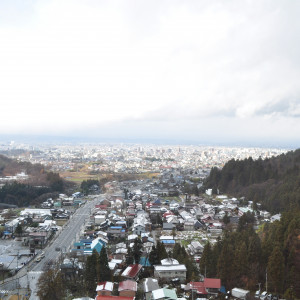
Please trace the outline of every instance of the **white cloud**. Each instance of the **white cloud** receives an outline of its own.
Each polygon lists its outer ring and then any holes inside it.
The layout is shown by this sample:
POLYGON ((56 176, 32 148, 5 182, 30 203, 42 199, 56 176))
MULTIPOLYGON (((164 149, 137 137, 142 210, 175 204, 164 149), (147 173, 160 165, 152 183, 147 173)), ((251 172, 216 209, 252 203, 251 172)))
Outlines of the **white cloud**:
MULTIPOLYGON (((0 97, 4 114, 0 121, 2 132, 24 133, 24 132, 61 134, 95 128, 132 121, 136 125, 131 128, 138 135, 142 130, 152 135, 151 128, 157 127, 153 122, 163 121, 166 136, 172 130, 179 132, 175 121, 185 122, 194 127, 201 126, 204 118, 212 126, 217 123, 215 118, 225 117, 222 126, 216 126, 217 130, 227 131, 243 122, 243 130, 256 134, 256 124, 263 122, 270 136, 279 123, 283 131, 295 132, 288 126, 298 126, 300 92, 299 79, 299 2, 263 1, 164 1, 53 1, 35 1, 30 8, 10 6, 8 10, 23 18, 6 18, 0 25, 0 97)), ((115 132, 123 129, 115 127, 115 132)))

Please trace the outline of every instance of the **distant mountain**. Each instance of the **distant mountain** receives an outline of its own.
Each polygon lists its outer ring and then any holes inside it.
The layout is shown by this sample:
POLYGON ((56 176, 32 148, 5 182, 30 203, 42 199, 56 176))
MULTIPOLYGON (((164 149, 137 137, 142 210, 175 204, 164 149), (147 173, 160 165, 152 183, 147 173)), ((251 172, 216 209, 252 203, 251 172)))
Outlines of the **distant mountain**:
POLYGON ((263 160, 262 159, 254 160, 250 158, 243 160, 231 160, 226 163, 222 169, 214 168, 211 171, 203 186, 205 189, 212 188, 214 193, 224 193, 239 196, 245 196, 247 200, 253 200, 255 206, 258 202, 262 204, 264 208, 273 213, 279 212, 296 207, 300 207, 300 149, 278 156, 263 160))

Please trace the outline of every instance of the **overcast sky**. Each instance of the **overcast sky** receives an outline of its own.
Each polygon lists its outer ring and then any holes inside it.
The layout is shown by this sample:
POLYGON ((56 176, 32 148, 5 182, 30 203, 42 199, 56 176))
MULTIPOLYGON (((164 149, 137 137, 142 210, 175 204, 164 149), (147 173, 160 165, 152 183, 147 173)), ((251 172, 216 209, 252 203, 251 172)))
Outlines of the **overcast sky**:
POLYGON ((140 1, 61 0, 33 1, 13 0, 0 2, 0 93, 1 105, 0 134, 23 134, 101 137, 108 138, 173 140, 178 143, 186 141, 220 143, 237 142, 284 144, 300 145, 300 1, 228 0, 140 1))

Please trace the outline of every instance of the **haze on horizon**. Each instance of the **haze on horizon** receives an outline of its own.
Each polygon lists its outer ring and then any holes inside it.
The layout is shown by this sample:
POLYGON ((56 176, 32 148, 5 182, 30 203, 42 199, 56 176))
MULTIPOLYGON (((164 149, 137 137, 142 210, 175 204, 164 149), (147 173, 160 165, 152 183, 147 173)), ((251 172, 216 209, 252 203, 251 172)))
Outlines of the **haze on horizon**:
POLYGON ((124 1, 35 0, 31 1, 0 1, 0 96, 2 107, 0 122, 0 135, 13 135, 63 136, 108 139, 188 141, 225 142, 267 143, 277 145, 300 144, 299 130, 300 126, 300 18, 300 2, 295 0, 287 1, 241 1, 237 0, 163 1, 124 1))

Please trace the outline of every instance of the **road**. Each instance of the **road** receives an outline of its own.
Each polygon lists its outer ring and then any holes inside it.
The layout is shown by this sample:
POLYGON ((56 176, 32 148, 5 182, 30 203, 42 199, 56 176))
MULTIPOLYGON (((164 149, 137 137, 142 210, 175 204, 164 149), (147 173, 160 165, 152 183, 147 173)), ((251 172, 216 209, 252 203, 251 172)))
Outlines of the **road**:
POLYGON ((43 249, 45 257, 38 263, 34 261, 21 269, 14 278, 12 278, 3 284, 0 285, 0 290, 16 290, 19 281, 20 287, 25 288, 29 285, 31 290, 31 295, 30 300, 36 300, 40 299, 36 296, 37 288, 37 282, 40 276, 40 275, 47 266, 48 262, 57 262, 63 252, 69 252, 73 244, 80 236, 80 232, 90 217, 92 208, 105 196, 101 195, 93 200, 88 200, 85 204, 78 208, 61 230, 47 246, 43 249), (55 251, 58 247, 61 251, 55 251))

